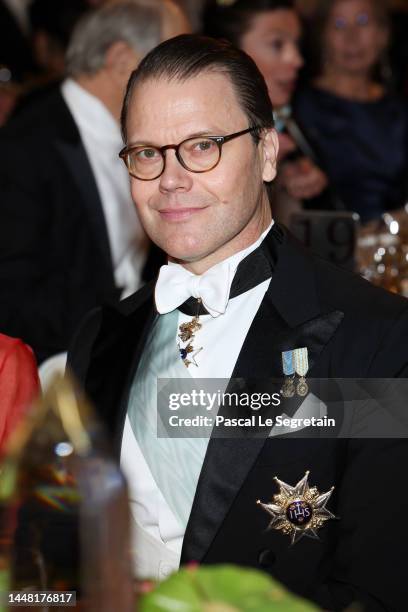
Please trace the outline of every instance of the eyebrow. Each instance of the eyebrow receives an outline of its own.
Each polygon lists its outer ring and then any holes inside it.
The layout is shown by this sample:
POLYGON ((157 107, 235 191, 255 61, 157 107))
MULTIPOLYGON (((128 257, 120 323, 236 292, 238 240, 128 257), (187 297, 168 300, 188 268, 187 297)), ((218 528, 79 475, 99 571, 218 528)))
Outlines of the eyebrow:
MULTIPOLYGON (((191 133, 180 140, 179 142, 183 142, 183 141, 188 139, 193 138, 204 136, 222 136, 223 130, 214 130, 206 129, 191 133)), ((134 140, 134 144, 130 143, 126 146, 131 147, 142 145, 151 146, 156 148, 160 148, 162 146, 167 146, 165 145, 160 145, 153 142, 153 141, 138 139, 139 140, 134 140)))
POLYGON ((272 28, 267 31, 266 30, 265 34, 269 34, 278 35, 296 40, 300 40, 302 38, 302 34, 300 33, 296 36, 294 36, 290 33, 284 30, 283 30, 276 28, 272 28))

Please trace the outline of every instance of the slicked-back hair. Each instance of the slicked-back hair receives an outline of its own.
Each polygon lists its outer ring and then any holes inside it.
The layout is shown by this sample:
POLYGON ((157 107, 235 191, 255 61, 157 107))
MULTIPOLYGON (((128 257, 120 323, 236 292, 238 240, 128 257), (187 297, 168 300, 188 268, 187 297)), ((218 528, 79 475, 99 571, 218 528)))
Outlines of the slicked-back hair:
MULTIPOLYGON (((265 81, 253 60, 245 53, 226 41, 217 40, 195 34, 183 34, 162 43, 154 49, 145 57, 131 76, 128 83, 121 114, 121 123, 123 140, 127 145, 127 118, 133 92, 135 87, 148 80, 157 80, 162 79, 182 82, 202 74, 214 73, 223 74, 229 78, 241 107, 248 119, 248 127, 270 128, 274 126, 273 110, 265 81)), ((253 132, 253 136, 256 143, 260 140, 257 132, 253 132)), ((223 100, 214 100, 214 106, 222 104, 223 100)))
POLYGON ((241 46, 242 37, 250 30, 253 19, 259 14, 279 10, 294 10, 294 0, 237 0, 233 5, 221 5, 215 0, 210 0, 205 6, 202 17, 202 33, 205 35, 228 40, 237 47, 241 46))

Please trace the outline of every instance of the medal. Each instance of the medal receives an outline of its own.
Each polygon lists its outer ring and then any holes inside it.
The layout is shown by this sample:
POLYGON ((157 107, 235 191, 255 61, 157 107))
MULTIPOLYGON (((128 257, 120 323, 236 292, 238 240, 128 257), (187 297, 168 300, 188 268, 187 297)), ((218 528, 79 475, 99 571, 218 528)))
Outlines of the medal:
POLYGON ((294 368, 296 372, 300 377, 298 383, 296 387, 296 391, 299 396, 303 397, 307 395, 309 389, 305 379, 307 373, 309 368, 308 359, 308 350, 306 346, 302 348, 298 348, 293 351, 293 360, 294 368))
POLYGON ((280 488, 279 492, 273 496, 271 503, 263 503, 258 499, 256 503, 272 516, 268 529, 276 529, 291 537, 291 544, 297 543, 304 535, 314 539, 320 539, 316 532, 327 520, 337 518, 325 507, 335 487, 332 487, 328 492, 320 494, 316 487, 310 488, 308 482, 309 470, 302 479, 293 487, 275 477, 274 479, 280 488))
POLYGON ((294 383, 295 373, 293 361, 293 351, 282 351, 282 362, 283 372, 286 376, 281 392, 282 396, 286 398, 290 398, 294 396, 295 390, 294 383))
POLYGON ((187 342, 194 338, 194 334, 202 327, 198 316, 195 316, 190 322, 181 324, 179 327, 180 334, 179 332, 178 336, 183 342, 187 342))
POLYGON ((196 350, 193 346, 191 341, 194 339, 195 334, 202 326, 200 322, 198 313, 200 309, 201 298, 197 299, 198 304, 197 309, 197 313, 190 322, 184 323, 179 326, 179 332, 178 336, 183 343, 188 343, 185 347, 181 347, 179 342, 178 347, 181 359, 187 368, 191 364, 198 366, 195 360, 195 356, 202 350, 202 347, 196 350))

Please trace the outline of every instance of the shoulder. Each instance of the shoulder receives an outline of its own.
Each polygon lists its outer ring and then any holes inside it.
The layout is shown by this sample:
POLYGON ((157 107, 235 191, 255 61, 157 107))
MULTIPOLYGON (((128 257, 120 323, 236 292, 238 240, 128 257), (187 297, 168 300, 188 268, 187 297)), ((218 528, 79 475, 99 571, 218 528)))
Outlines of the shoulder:
POLYGON ((0 450, 27 410, 39 391, 39 381, 35 358, 31 349, 20 340, 0 334, 0 395, 1 401, 0 424, 0 450))
POLYGON ((360 355, 365 362, 364 366, 371 376, 391 377, 402 374, 408 366, 408 300, 371 284, 356 274, 343 270, 315 258, 316 285, 323 311, 334 309, 342 311, 344 315, 337 343, 341 344, 346 354, 360 355))
POLYGON ((36 372, 36 361, 33 352, 29 346, 19 339, 10 337, 0 333, 0 371, 15 369, 20 370, 23 374, 28 371, 31 372, 36 372))
MULTIPOLYGON (((0 129, 0 177, 3 187, 12 184, 24 185, 30 191, 42 181, 47 181, 54 172, 55 166, 60 164, 60 156, 56 146, 57 142, 66 142, 76 145, 80 140, 79 131, 67 106, 58 88, 12 119, 8 124, 0 129)), ((70 180, 66 174, 65 180, 70 180)))
POLYGON ((328 97, 324 91, 312 86, 306 86, 299 89, 294 98, 293 105, 295 115, 305 113, 318 114, 321 104, 328 100, 328 97))
MULTIPOLYGON (((74 373, 79 380, 84 380, 94 351, 96 346, 102 346, 104 351, 112 348, 119 339, 130 332, 134 320, 142 325, 143 314, 144 310, 153 310, 153 293, 155 282, 154 279, 126 299, 105 305, 92 310, 83 320, 72 340, 68 353, 68 366, 74 373)), ((133 341, 139 340, 136 335, 133 341)))
POLYGON ((377 287, 362 278, 357 274, 336 266, 305 249, 290 233, 286 232, 286 239, 283 244, 282 263, 278 262, 279 290, 291 297, 283 300, 285 307, 305 313, 327 313, 338 311, 342 313, 342 321, 332 343, 336 348, 337 354, 348 359, 352 355, 367 366, 372 362, 379 351, 383 351, 388 361, 381 360, 382 372, 399 372, 401 368, 408 360, 408 354, 405 347, 408 346, 408 300, 377 287))
POLYGON ((367 324, 372 319, 394 320, 398 316, 408 312, 408 299, 392 293, 374 285, 355 273, 339 267, 317 256, 312 256, 316 276, 317 288, 321 302, 327 305, 333 305, 347 312, 352 312, 355 318, 363 317, 367 324))
POLYGON ((37 145, 41 147, 43 140, 38 140, 39 133, 41 133, 43 139, 50 135, 57 133, 62 129, 66 130, 71 129, 75 124, 72 116, 61 94, 59 86, 54 89, 31 104, 10 120, 5 127, 0 128, 0 144, 5 141, 12 141, 17 138, 22 139, 24 142, 37 140, 37 145))

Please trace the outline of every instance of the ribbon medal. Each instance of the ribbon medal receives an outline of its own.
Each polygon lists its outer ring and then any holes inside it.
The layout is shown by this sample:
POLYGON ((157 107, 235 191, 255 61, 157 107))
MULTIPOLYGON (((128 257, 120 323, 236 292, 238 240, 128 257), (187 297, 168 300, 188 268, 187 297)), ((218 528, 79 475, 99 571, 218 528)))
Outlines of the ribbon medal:
POLYGON ((294 364, 293 359, 293 351, 282 351, 282 362, 283 372, 286 376, 281 392, 283 397, 290 398, 294 396, 295 390, 294 384, 295 372, 294 364))
POLYGON ((317 530, 324 525, 327 520, 337 518, 325 507, 335 487, 324 493, 320 494, 316 487, 308 487, 309 470, 302 479, 293 487, 275 477, 274 479, 280 488, 279 493, 275 494, 270 503, 263 503, 257 499, 257 503, 272 517, 267 529, 276 529, 291 537, 291 544, 297 543, 304 535, 314 539, 318 539, 317 530))
POLYGON ((302 397, 306 396, 309 390, 305 378, 309 368, 308 357, 308 350, 306 346, 302 348, 298 348, 293 351, 293 360, 294 368, 296 372, 299 376, 299 381, 296 387, 297 394, 302 397))

